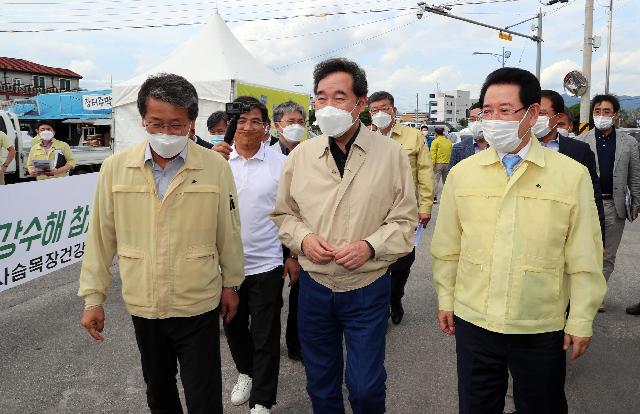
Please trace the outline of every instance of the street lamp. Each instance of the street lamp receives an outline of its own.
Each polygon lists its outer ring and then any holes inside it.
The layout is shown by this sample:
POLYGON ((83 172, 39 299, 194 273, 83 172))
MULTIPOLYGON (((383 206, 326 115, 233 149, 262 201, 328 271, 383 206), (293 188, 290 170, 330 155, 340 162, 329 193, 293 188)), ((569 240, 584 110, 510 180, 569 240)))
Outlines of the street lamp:
POLYGON ((497 58, 499 62, 501 62, 503 68, 505 65, 505 60, 509 58, 511 56, 511 52, 507 50, 504 50, 504 46, 502 49, 503 49, 502 55, 494 53, 488 52, 473 52, 472 55, 489 55, 493 56, 497 58))

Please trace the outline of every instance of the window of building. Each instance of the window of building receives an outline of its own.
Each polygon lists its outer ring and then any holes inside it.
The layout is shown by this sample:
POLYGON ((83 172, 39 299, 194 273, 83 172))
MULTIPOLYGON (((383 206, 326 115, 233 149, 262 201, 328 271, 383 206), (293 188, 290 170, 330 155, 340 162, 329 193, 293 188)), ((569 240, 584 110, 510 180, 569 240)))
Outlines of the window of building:
POLYGON ((447 110, 446 112, 447 114, 451 114, 454 112, 451 110, 447 110))
POLYGON ((68 79, 60 78, 59 81, 59 89, 62 90, 69 90, 70 88, 70 80, 68 79))
POLYGON ((437 104, 437 101, 431 101, 430 104, 432 106, 437 106, 438 102, 437 104))
POLYGON ((45 86, 45 76, 35 75, 33 77, 33 86, 36 88, 44 88, 45 86))
POLYGON ((437 110, 432 110, 431 113, 432 115, 436 115, 437 114, 437 110))
POLYGON ((13 83, 14 86, 22 86, 22 80, 19 78, 14 78, 13 83))

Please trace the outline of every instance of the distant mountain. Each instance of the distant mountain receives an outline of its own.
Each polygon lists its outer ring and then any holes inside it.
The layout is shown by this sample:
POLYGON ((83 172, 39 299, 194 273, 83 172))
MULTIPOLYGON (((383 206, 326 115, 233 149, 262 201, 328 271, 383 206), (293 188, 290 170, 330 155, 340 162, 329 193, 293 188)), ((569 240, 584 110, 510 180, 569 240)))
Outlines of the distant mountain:
MULTIPOLYGON (((635 109, 640 107, 640 96, 630 96, 623 95, 617 97, 620 101, 621 108, 627 111, 631 111, 635 109)), ((566 106, 571 106, 580 102, 580 98, 578 97, 570 96, 566 94, 562 94, 566 106)))

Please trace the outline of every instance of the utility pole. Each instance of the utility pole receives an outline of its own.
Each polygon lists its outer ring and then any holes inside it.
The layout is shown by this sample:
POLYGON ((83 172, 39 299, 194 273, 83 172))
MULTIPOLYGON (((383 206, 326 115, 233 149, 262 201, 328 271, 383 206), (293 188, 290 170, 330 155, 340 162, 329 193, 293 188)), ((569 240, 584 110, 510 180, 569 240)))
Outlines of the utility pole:
POLYGON ((609 9, 608 33, 608 41, 607 54, 606 67, 605 90, 605 94, 609 94, 609 89, 610 67, 611 50, 612 34, 612 16, 613 12, 612 10, 613 0, 610 0, 609 9))
POLYGON ((538 18, 537 31, 537 42, 536 40, 537 45, 536 68, 536 76, 540 81, 541 69, 541 54, 542 32, 542 11, 540 8, 537 18, 538 18))
POLYGON ((587 80, 587 88, 585 92, 581 97, 580 108, 580 131, 583 131, 583 126, 589 123, 590 113, 590 100, 591 78, 591 68, 593 40, 593 8, 594 0, 585 0, 585 14, 584 33, 583 56, 583 65, 582 70, 583 74, 587 80))
POLYGON ((419 102, 419 95, 420 94, 416 93, 416 106, 415 119, 415 123, 418 124, 418 120, 419 102))

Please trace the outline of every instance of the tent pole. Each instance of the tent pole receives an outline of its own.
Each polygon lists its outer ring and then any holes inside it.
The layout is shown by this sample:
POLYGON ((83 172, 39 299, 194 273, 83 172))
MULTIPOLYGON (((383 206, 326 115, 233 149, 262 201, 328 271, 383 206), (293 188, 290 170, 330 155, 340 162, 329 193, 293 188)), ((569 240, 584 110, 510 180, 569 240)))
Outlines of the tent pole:
POLYGON ((230 102, 234 101, 236 97, 235 95, 236 93, 236 82, 233 78, 231 81, 230 100, 230 102))

